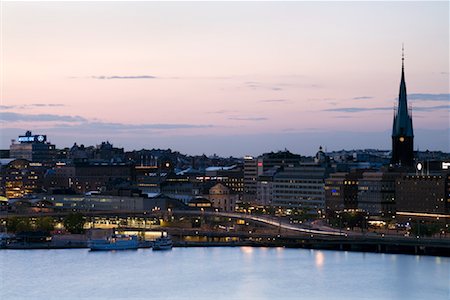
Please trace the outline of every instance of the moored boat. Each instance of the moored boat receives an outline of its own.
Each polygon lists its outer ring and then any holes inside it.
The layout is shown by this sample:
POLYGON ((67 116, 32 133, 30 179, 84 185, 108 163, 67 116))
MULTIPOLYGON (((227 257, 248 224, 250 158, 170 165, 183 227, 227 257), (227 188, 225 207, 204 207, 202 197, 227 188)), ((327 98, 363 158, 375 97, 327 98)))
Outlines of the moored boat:
POLYGON ((156 239, 153 244, 153 250, 168 250, 172 248, 173 247, 173 243, 172 239, 168 236, 167 235, 165 236, 162 235, 162 236, 156 239))
POLYGON ((90 240, 88 244, 90 249, 94 251, 95 250, 127 250, 138 249, 139 245, 139 241, 137 235, 113 235, 105 239, 100 239, 90 240))

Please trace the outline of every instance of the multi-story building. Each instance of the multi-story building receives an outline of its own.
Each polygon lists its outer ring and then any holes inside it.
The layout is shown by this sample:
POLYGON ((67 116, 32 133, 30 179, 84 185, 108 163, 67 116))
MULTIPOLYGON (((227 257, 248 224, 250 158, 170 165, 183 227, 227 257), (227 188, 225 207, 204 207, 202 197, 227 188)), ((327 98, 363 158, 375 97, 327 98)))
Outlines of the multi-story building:
POLYGON ((244 199, 249 202, 257 202, 257 187, 258 177, 262 175, 267 171, 275 167, 281 168, 298 166, 302 160, 302 157, 300 155, 294 154, 286 150, 277 152, 266 153, 256 158, 250 156, 244 157, 244 199))
POLYGON ((325 179, 328 175, 330 170, 325 166, 311 163, 293 167, 285 167, 284 170, 278 173, 274 176, 273 187, 273 194, 272 205, 287 208, 294 208, 317 212, 319 210, 323 211, 325 208, 325 190, 324 192, 325 179))
POLYGON ((396 180, 396 202, 397 214, 399 217, 418 218, 446 218, 450 221, 450 172, 442 172, 442 173, 430 175, 406 175, 401 177, 396 180))
POLYGON ((273 195, 274 177, 282 168, 280 167, 275 167, 268 170, 258 177, 257 183, 256 200, 256 204, 266 206, 271 206, 272 204, 273 195))
POLYGON ((364 172, 362 177, 359 181, 358 192, 358 208, 367 212, 372 215, 393 214, 395 211, 395 183, 397 178, 402 175, 400 173, 385 171, 380 171, 378 172, 364 172))
MULTIPOLYGON (((207 183, 197 180, 195 176, 185 175, 178 175, 171 173, 173 174, 169 174, 165 181, 160 185, 160 190, 162 194, 166 195, 171 198, 179 200, 186 204, 194 198, 208 193, 209 188, 206 187, 207 183)), ((213 184, 209 182, 210 186, 213 184)))
MULTIPOLYGON (((205 175, 202 179, 206 181, 215 181, 223 184, 229 188, 233 193, 238 194, 242 196, 244 192, 244 171, 242 166, 234 165, 227 167, 209 167, 205 169, 205 175)), ((198 179, 201 179, 199 176, 198 179)))
POLYGON ((33 163, 23 159, 17 159, 12 161, 6 166, 1 169, 1 177, 2 193, 8 198, 20 198, 32 194, 42 192, 44 185, 44 176, 46 173, 46 168, 39 163, 33 163))
POLYGON ((330 177, 325 180, 325 192, 326 208, 328 212, 358 209, 358 189, 359 181, 362 177, 363 171, 361 170, 351 172, 342 172, 330 174, 330 177))
POLYGON ((167 176, 169 175, 167 171, 161 169, 156 166, 148 166, 140 165, 134 167, 133 181, 136 183, 138 189, 139 189, 144 193, 158 193, 162 190, 160 188, 162 183, 166 180, 167 176))
POLYGON ((75 164, 57 163, 51 172, 49 172, 46 178, 46 186, 48 190, 59 189, 69 189, 76 193, 85 193, 91 191, 102 191, 114 189, 120 186, 127 187, 131 185, 132 179, 132 174, 133 166, 125 163, 93 163, 79 163, 75 164))
POLYGON ((48 162, 52 161, 55 157, 56 152, 55 147, 56 146, 46 141, 48 140, 46 135, 32 135, 32 131, 27 131, 24 136, 19 136, 18 143, 15 140, 10 146, 10 157, 18 159, 25 159, 32 162, 48 162))
POLYGON ((245 156, 244 159, 244 195, 243 200, 247 202, 251 202, 255 200, 256 194, 256 186, 258 174, 258 163, 257 158, 250 156, 245 156))

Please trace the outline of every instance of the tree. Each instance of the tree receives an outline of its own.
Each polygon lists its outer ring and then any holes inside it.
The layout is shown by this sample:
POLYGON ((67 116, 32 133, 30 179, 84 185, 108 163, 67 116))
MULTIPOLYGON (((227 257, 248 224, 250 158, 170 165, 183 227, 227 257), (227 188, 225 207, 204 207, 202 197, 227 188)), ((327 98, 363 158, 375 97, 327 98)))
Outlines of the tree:
POLYGON ((63 222, 64 226, 70 233, 75 234, 79 234, 84 232, 85 217, 80 213, 71 213, 64 218, 63 222))
POLYGON ((422 223, 418 222, 416 223, 412 223, 410 232, 412 235, 421 236, 432 236, 440 232, 440 228, 439 224, 427 223, 422 223))
POLYGON ((21 232, 30 231, 32 230, 32 226, 29 218, 19 217, 12 217, 7 220, 7 230, 11 232, 17 233, 21 232))
POLYGON ((41 217, 37 218, 35 223, 36 229, 36 230, 40 231, 49 232, 54 230, 54 219, 51 217, 41 217))

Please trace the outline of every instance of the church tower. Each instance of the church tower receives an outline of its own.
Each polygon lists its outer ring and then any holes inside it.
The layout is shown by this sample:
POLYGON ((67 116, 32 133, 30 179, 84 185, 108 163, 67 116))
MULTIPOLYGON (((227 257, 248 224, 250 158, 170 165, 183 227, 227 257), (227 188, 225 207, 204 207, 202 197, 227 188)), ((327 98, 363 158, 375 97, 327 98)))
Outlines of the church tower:
POLYGON ((406 88, 404 70, 404 50, 402 46, 402 66, 400 88, 397 108, 394 114, 392 137, 392 154, 391 163, 395 165, 408 166, 413 166, 414 155, 413 150, 413 140, 414 138, 411 111, 408 109, 406 88))

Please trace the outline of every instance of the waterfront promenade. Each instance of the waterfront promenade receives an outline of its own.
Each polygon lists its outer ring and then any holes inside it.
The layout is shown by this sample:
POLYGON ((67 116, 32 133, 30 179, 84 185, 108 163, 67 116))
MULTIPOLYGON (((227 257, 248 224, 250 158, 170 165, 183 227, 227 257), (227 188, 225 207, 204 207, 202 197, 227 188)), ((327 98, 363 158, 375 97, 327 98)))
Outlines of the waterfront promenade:
MULTIPOLYGON (((163 214, 178 217, 182 216, 195 217, 216 217, 242 220, 259 226, 257 231, 231 230, 221 230, 206 228, 188 228, 155 226, 150 229, 137 226, 127 226, 119 229, 130 232, 165 231, 172 235, 176 246, 184 247, 233 246, 251 246, 284 247, 318 249, 358 251, 370 252, 420 254, 429 255, 450 256, 450 238, 435 238, 413 237, 397 235, 381 235, 351 231, 343 231, 325 226, 313 229, 304 224, 291 224, 280 218, 270 216, 208 211, 174 210, 163 214)), ((72 241, 70 237, 62 240, 57 239, 49 243, 29 245, 25 244, 10 246, 9 248, 19 248, 23 249, 38 248, 82 248, 87 246, 87 238, 83 239, 78 238, 72 241)), ((112 212, 90 212, 87 216, 111 216, 112 212)), ((163 217, 162 212, 157 212, 149 214, 142 212, 147 217, 163 217)), ((61 216, 66 213, 47 213, 46 216, 61 216)), ((114 212, 114 213, 127 215, 132 212, 114 212)), ((42 213, 36 216, 42 216, 42 213)))

